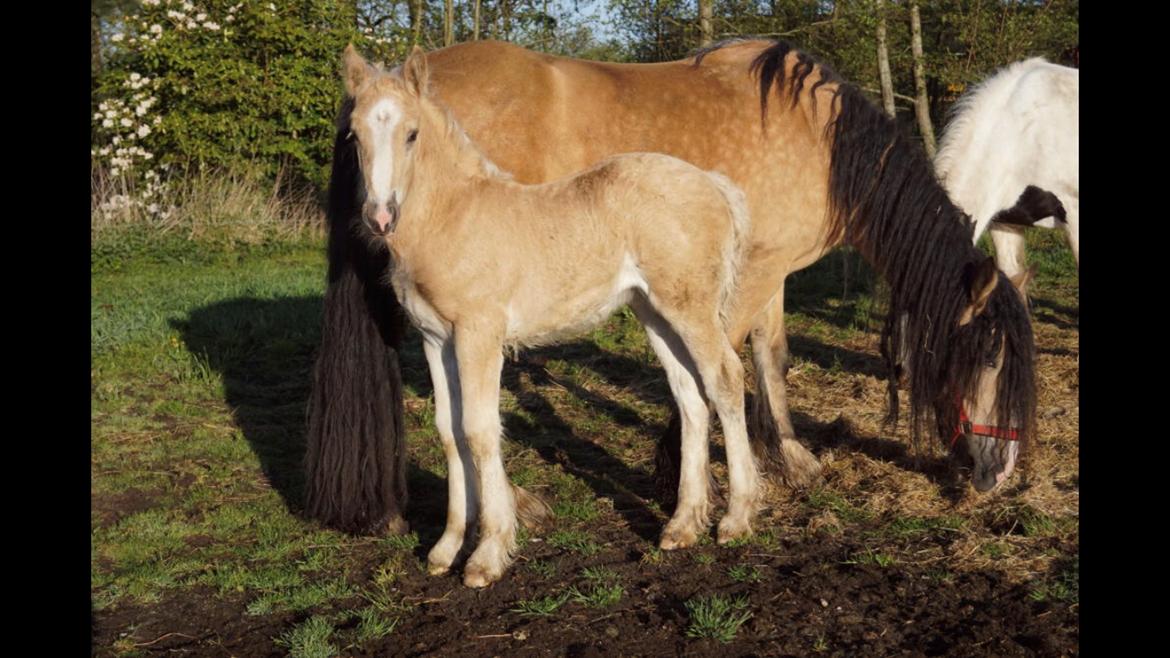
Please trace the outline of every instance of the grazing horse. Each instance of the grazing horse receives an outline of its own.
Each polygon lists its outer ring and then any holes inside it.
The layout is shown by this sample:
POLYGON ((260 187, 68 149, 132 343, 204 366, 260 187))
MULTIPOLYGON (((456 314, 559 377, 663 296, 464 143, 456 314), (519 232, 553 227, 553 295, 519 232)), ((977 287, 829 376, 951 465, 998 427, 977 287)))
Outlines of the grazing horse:
MULTIPOLYGON (((916 359, 909 383, 911 429, 916 441, 932 415, 944 443, 960 428, 1001 427, 975 457, 977 483, 1010 474, 1013 443, 1030 437, 1036 416, 1031 324, 1019 295, 972 244, 963 213, 949 200, 924 155, 874 104, 822 64, 784 42, 752 40, 720 44, 686 60, 655 64, 611 64, 559 58, 496 42, 472 41, 426 55, 432 91, 489 158, 524 184, 556 180, 621 152, 661 152, 725 175, 744 192, 752 221, 734 303, 727 311, 727 333, 737 348, 750 336, 756 375, 751 441, 761 465, 791 486, 805 486, 819 479, 819 462, 793 435, 784 382, 788 353, 783 314, 785 278, 844 242, 853 245, 889 281, 892 295, 881 344, 889 365, 890 420, 897 420, 898 398, 892 348, 905 338, 916 359), (907 313, 906 325, 889 320, 907 313)), ((396 360, 404 318, 384 281, 389 252, 370 246, 371 232, 361 217, 356 147, 348 140, 352 100, 340 110, 330 195, 330 269, 322 344, 316 365, 307 442, 307 514, 329 525, 351 531, 378 531, 403 527, 401 386, 396 360)), ((670 475, 679 464, 681 423, 676 415, 658 447, 659 476, 670 475)))
POLYGON ((990 228, 999 268, 1011 277, 1025 271, 1024 226, 1063 227, 1079 267, 1079 103, 1079 71, 1035 58, 1009 65, 969 91, 955 105, 934 162, 938 176, 954 202, 975 220, 974 241, 990 228))
POLYGON ((748 536, 761 487, 744 417, 743 366, 725 331, 725 312, 731 305, 749 224, 743 193, 724 177, 662 154, 629 154, 612 157, 579 174, 542 184, 521 185, 486 159, 447 112, 427 92, 428 75, 423 51, 416 46, 399 73, 387 74, 372 67, 350 45, 344 61, 346 90, 354 102, 350 123, 361 163, 364 217, 374 235, 385 236, 394 266, 391 276, 393 292, 420 333, 435 390, 437 427, 448 462, 449 502, 446 530, 428 557, 430 573, 446 573, 464 547, 469 527, 479 522, 479 544, 466 565, 464 583, 479 588, 500 579, 516 546, 517 497, 530 515, 547 509, 508 481, 500 454, 499 388, 504 348, 553 344, 596 326, 617 308, 628 303, 646 329, 652 346, 663 365, 682 418, 682 469, 677 507, 661 538, 662 549, 692 546, 707 528, 708 400, 715 406, 725 432, 730 478, 730 508, 718 526, 720 544, 748 536))

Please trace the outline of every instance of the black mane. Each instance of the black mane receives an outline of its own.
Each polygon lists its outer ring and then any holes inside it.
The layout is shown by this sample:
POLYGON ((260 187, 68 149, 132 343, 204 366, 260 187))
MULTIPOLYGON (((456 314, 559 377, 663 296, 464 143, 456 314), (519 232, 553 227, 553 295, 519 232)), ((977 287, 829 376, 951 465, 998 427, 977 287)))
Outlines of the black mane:
POLYGON ((762 51, 750 70, 759 77, 762 114, 766 116, 769 91, 790 95, 793 106, 813 69, 820 70, 811 92, 821 85, 834 83, 834 117, 825 129, 832 141, 829 188, 830 197, 829 244, 842 240, 855 247, 888 282, 891 290, 880 348, 888 366, 889 422, 898 420, 897 378, 894 368, 898 345, 904 341, 912 353, 909 401, 912 433, 916 442, 928 417, 933 415, 941 435, 949 438, 958 421, 958 397, 973 399, 978 377, 1003 340, 1004 360, 997 391, 996 425, 1020 427, 1022 441, 1034 432, 1036 398, 1033 337, 1027 307, 1002 272, 985 310, 962 328, 957 321, 969 301, 968 285, 977 265, 987 257, 971 243, 971 219, 953 204, 938 181, 923 150, 897 128, 896 123, 854 87, 808 55, 781 41, 762 51), (795 54, 791 74, 785 57, 795 54), (904 327, 899 320, 905 313, 909 317, 904 327))

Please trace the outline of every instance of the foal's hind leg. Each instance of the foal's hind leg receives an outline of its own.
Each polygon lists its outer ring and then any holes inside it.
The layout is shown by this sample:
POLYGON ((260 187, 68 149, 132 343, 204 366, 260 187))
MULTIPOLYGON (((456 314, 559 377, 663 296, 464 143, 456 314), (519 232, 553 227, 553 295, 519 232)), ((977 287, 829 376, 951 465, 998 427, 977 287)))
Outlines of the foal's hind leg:
POLYGON ((662 533, 660 547, 665 550, 688 547, 695 544, 708 526, 708 469, 709 410, 698 381, 698 373, 685 346, 666 321, 650 305, 644 298, 636 297, 630 304, 646 330, 649 342, 662 364, 677 405, 681 424, 681 448, 678 462, 679 476, 677 502, 673 515, 662 533))
POLYGON ((783 309, 784 289, 783 283, 760 315, 751 333, 752 354, 756 370, 757 391, 752 409, 752 446, 763 467, 777 472, 781 481, 792 488, 801 489, 809 487, 820 480, 821 468, 818 460, 796 439, 787 401, 785 377, 788 369, 789 353, 785 330, 783 309))
POLYGON ((478 546, 467 562, 464 572, 464 584, 471 587, 483 587, 499 579, 510 562, 512 552, 515 548, 517 519, 514 494, 504 469, 501 454, 501 430, 499 410, 500 377, 503 360, 501 333, 478 327, 471 329, 456 326, 455 343, 463 405, 463 428, 478 474, 478 490, 480 505, 478 546))
POLYGON ((435 398, 437 428, 447 460, 448 470, 448 502, 446 526, 442 536, 428 555, 428 571, 435 576, 449 570, 468 539, 467 533, 474 528, 478 511, 476 471, 468 444, 463 433, 460 383, 453 341, 424 336, 423 347, 431 374, 435 398))

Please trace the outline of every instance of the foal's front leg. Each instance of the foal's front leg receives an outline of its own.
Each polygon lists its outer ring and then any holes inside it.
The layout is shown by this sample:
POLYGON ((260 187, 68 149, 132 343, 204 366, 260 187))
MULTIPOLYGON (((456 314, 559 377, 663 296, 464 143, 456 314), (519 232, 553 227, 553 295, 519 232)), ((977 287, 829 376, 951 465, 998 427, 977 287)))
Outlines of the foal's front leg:
POLYGON ((463 402, 463 428, 478 475, 480 510, 479 544, 464 568, 464 584, 471 587, 484 587, 498 580, 509 564, 516 544, 516 513, 514 495, 503 466, 501 455, 501 430, 499 410, 500 378, 503 360, 502 349, 502 331, 475 326, 455 328, 455 345, 463 402))
POLYGON ((467 534, 474 529, 478 511, 478 490, 476 472, 467 441, 463 433, 460 381, 453 342, 450 337, 444 338, 424 335, 423 346, 433 383, 436 411, 436 425, 448 464, 448 504, 446 526, 442 536, 428 555, 428 571, 433 575, 445 574, 451 567, 467 541, 467 534))

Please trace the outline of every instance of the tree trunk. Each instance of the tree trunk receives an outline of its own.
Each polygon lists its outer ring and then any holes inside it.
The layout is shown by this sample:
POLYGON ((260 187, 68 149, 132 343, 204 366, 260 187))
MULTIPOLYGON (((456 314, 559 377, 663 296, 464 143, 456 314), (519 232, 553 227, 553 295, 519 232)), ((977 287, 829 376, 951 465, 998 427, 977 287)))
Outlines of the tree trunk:
POLYGON ((454 36, 453 27, 454 15, 453 0, 444 0, 445 7, 444 26, 444 46, 451 46, 454 42, 454 36))
POLYGON ((712 22, 713 6, 713 0, 698 0, 699 9, 700 47, 705 47, 710 45, 713 41, 713 26, 712 22))
POLYGON ((885 9, 883 0, 875 0, 875 7, 877 14, 877 60, 880 77, 881 96, 884 109, 891 118, 895 118, 895 106, 888 52, 885 9))
POLYGON ((924 146, 929 157, 933 158, 936 151, 936 144, 929 111, 929 101, 926 85, 925 67, 922 43, 920 14, 917 0, 911 0, 910 5, 911 35, 911 43, 914 62, 914 74, 916 90, 915 110, 924 146))
POLYGON ((410 0, 411 14, 411 26, 413 38, 413 44, 418 45, 421 41, 422 32, 425 20, 424 9, 424 0, 410 0))
POLYGON ((102 68, 101 53, 101 23, 98 14, 91 11, 91 75, 96 78, 101 72, 102 68))
POLYGON ((474 5, 473 30, 473 40, 479 40, 481 17, 481 0, 475 0, 474 5))

